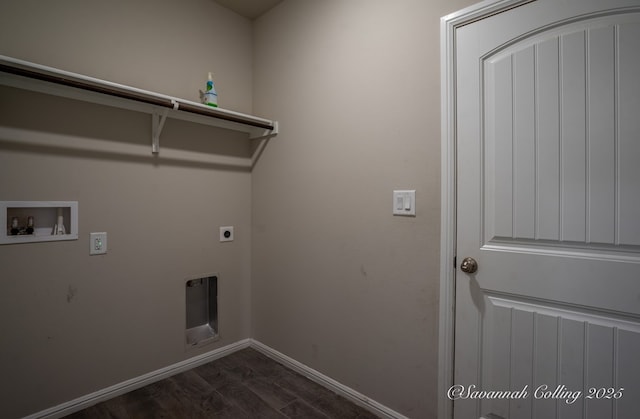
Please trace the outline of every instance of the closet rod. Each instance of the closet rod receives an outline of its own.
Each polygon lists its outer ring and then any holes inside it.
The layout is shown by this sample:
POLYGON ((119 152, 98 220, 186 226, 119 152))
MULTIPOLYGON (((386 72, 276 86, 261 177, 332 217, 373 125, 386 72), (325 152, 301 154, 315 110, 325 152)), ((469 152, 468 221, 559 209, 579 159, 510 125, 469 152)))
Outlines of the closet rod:
POLYGON ((177 101, 179 111, 191 113, 270 130, 274 130, 274 124, 266 120, 250 118, 232 111, 228 111, 188 102, 180 99, 152 93, 142 90, 66 72, 51 68, 20 61, 0 56, 0 71, 16 75, 89 91, 168 108, 174 109, 177 101))

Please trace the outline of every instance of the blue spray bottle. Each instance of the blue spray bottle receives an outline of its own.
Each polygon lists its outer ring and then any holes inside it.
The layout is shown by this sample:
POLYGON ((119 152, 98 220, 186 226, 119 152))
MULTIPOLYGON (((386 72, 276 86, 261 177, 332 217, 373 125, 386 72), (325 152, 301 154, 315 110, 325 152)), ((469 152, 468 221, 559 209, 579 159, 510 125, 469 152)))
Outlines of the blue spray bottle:
POLYGON ((204 95, 204 103, 209 106, 218 107, 218 99, 217 94, 212 78, 212 74, 210 71, 208 74, 208 79, 206 85, 206 89, 204 95))

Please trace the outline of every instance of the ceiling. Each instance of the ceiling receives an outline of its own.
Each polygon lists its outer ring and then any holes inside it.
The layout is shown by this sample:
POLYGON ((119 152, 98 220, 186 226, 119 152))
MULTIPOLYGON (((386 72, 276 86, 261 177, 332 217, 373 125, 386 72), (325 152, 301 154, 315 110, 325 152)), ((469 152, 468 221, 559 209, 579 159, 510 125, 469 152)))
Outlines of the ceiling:
POLYGON ((239 14, 252 20, 260 16, 284 0, 214 0, 225 7, 234 11, 239 14))

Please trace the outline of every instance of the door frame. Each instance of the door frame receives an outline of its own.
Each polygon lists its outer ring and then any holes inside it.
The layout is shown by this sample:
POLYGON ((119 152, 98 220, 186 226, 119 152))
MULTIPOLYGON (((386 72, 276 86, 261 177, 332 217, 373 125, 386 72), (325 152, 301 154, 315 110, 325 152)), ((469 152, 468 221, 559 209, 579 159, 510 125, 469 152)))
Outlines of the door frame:
POLYGON ((439 320, 438 375, 438 419, 453 419, 453 402, 447 398, 447 391, 454 383, 455 290, 456 270, 454 262, 456 255, 456 137, 456 104, 455 100, 456 88, 455 78, 456 70, 456 63, 455 59, 457 46, 455 32, 460 27, 536 0, 487 0, 445 16, 440 19, 441 103, 441 220, 439 320))

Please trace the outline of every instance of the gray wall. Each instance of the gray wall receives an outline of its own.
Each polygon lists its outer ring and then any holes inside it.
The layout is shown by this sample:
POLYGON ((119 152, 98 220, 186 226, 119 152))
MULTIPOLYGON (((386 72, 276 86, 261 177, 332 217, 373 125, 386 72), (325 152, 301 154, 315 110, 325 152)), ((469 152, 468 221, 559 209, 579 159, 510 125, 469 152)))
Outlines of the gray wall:
POLYGON ((440 151, 439 17, 473 3, 469 1, 417 1, 356 0, 348 1, 286 1, 256 22, 254 36, 254 110, 280 121, 281 134, 269 144, 253 173, 253 334, 256 339, 410 417, 427 418, 436 416, 440 177, 440 151), (392 189, 416 189, 417 214, 416 218, 392 217, 392 189))
MULTIPOLYGON (((1 417, 11 418, 33 413, 231 343, 250 337, 250 251, 251 175, 248 170, 220 163, 249 157, 249 141, 222 130, 173 120, 167 122, 160 141, 160 157, 152 157, 150 148, 151 116, 3 87, 0 92, 0 200, 77 200, 79 204, 79 240, 75 241, 0 246, 0 395, 1 417), (219 272, 220 326, 222 340, 197 350, 185 350, 185 278, 219 272), (89 256, 89 232, 107 231, 109 252, 102 256, 89 256), (218 228, 234 224, 235 242, 218 243, 218 228)), ((6 55, 193 100, 204 86, 208 70, 215 72, 222 105, 239 111, 252 112, 252 43, 250 22, 208 0, 170 1, 66 1, 4 1, 0 7, 0 54, 6 55)))
POLYGON ((287 0, 252 24, 208 0, 170 1, 45 1, 5 1, 0 7, 0 53, 196 101, 207 71, 215 71, 221 106, 280 120, 282 133, 268 144, 253 173, 223 163, 248 156, 250 144, 230 133, 169 120, 162 135, 160 159, 151 158, 149 116, 3 88, 0 97, 0 200, 79 200, 80 234, 79 241, 0 246, 0 330, 2 334, 0 391, 8 418, 35 412, 250 336, 410 417, 434 417, 436 412, 439 215, 439 18, 474 1, 422 0, 287 0), (222 341, 196 351, 184 351, 184 278, 219 271, 222 341), (418 209, 415 219, 391 216, 391 190, 400 188, 416 189, 418 209), (110 250, 106 256, 88 256, 88 233, 107 230, 110 250), (217 243, 218 226, 235 225, 236 241, 224 244, 217 243))

